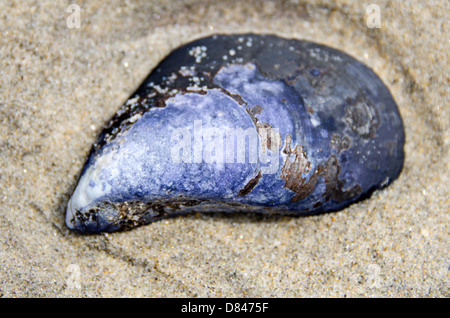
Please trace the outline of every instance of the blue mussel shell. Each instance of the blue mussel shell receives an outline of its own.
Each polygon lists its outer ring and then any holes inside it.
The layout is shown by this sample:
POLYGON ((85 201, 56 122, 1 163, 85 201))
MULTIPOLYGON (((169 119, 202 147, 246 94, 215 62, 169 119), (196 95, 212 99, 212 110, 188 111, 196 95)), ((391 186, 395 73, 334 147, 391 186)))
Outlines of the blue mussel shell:
POLYGON ((316 43, 282 38, 272 35, 237 34, 233 35, 216 35, 197 40, 175 50, 159 64, 138 89, 105 126, 91 151, 67 208, 66 223, 70 229, 83 233, 98 233, 128 229, 164 218, 192 212, 249 212, 306 215, 338 210, 369 195, 374 190, 387 185, 399 175, 403 164, 404 129, 397 106, 389 91, 374 72, 358 61, 342 52, 316 43))

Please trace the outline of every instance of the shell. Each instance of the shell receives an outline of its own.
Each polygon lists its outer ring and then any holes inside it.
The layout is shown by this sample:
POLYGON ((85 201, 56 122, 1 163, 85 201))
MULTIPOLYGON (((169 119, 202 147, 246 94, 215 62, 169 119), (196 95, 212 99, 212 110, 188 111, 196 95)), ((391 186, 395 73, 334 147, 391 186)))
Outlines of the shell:
POLYGON ((211 36, 194 41, 175 50, 159 64, 138 89, 105 126, 91 151, 67 208, 66 223, 69 229, 83 233, 99 233, 128 229, 164 218, 192 212, 247 212, 307 215, 339 210, 367 196, 376 189, 386 186, 399 175, 403 165, 404 129, 397 106, 388 89, 372 70, 343 52, 311 42, 282 38, 272 35, 237 34, 211 36))

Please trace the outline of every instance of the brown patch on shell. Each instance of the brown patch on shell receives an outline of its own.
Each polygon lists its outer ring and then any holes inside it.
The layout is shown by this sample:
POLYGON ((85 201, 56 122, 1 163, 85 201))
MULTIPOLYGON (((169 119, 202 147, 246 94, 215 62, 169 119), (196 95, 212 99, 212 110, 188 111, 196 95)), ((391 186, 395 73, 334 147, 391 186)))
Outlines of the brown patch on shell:
POLYGON ((284 187, 296 193, 291 200, 293 202, 298 202, 304 199, 312 193, 320 177, 324 177, 326 188, 323 202, 318 202, 313 206, 316 208, 329 200, 333 200, 337 202, 342 202, 351 198, 361 193, 363 188, 358 184, 347 190, 343 189, 345 182, 339 180, 339 176, 341 168, 335 155, 331 155, 324 165, 320 165, 308 180, 302 176, 310 171, 311 167, 310 163, 302 146, 298 145, 292 151, 291 146, 292 139, 290 135, 287 135, 285 148, 283 151, 287 156, 285 163, 281 170, 281 180, 285 181, 284 187), (293 161, 289 160, 290 155, 296 156, 293 161))
POLYGON ((338 178, 341 169, 337 159, 333 154, 327 161, 324 166, 322 174, 324 176, 326 185, 325 202, 331 199, 337 202, 342 202, 351 198, 356 195, 360 194, 362 192, 362 188, 359 184, 352 187, 352 188, 345 191, 343 188, 345 184, 338 178))
MULTIPOLYGON (((281 146, 281 134, 277 131, 275 131, 271 125, 267 123, 260 122, 256 116, 260 114, 263 109, 260 105, 257 105, 252 108, 246 108, 247 113, 249 114, 253 122, 256 127, 257 131, 261 138, 262 144, 266 146, 267 149, 273 151, 271 152, 276 152, 281 146)), ((265 148, 262 150, 265 151, 265 148)))
POLYGON ((281 180, 285 181, 284 187, 296 193, 296 194, 292 199, 293 202, 297 202, 302 200, 312 192, 317 181, 312 176, 308 181, 301 175, 310 171, 311 167, 303 147, 298 144, 292 151, 291 147, 292 137, 288 134, 286 138, 286 145, 283 151, 287 156, 287 158, 281 170, 281 180), (293 161, 289 160, 292 155, 296 156, 293 161))
POLYGON ((239 198, 241 196, 244 196, 251 192, 258 183, 260 179, 262 176, 261 171, 259 171, 258 175, 254 178, 250 180, 238 194, 239 198))

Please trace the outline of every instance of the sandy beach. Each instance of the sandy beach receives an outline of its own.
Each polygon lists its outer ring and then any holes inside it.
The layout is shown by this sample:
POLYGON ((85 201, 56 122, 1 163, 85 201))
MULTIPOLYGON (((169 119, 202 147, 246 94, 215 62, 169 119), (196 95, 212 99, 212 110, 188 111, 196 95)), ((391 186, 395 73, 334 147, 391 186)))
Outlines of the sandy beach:
POLYGON ((450 126, 448 32, 450 5, 446 0, 428 4, 418 1, 372 1, 380 11, 378 25, 366 8, 370 4, 354 0, 280 1, 77 1, 73 7, 70 1, 6 1, 0 3, 0 297, 449 297, 450 126), (369 199, 353 205, 340 212, 308 217, 266 217, 251 215, 198 214, 165 220, 125 232, 85 236, 70 232, 64 223, 65 209, 87 155, 101 128, 158 63, 173 49, 192 40, 212 33, 271 33, 285 37, 314 41, 342 50, 372 68, 388 87, 397 103, 405 125, 405 163, 401 176, 385 189, 375 192, 369 199))

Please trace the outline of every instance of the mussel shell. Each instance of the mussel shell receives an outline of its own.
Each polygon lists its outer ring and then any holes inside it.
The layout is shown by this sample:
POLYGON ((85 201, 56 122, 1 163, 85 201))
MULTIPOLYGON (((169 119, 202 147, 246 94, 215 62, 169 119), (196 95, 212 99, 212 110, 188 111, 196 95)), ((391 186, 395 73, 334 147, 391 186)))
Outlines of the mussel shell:
POLYGON ((167 217, 193 212, 250 212, 306 215, 338 210, 368 195, 376 189, 387 185, 399 175, 403 164, 404 129, 397 106, 389 91, 376 74, 363 64, 341 51, 311 42, 283 38, 273 35, 238 34, 211 36, 194 41, 175 50, 158 65, 138 89, 105 126, 90 153, 67 209, 66 224, 70 229, 84 233, 108 232, 128 229, 167 217))

